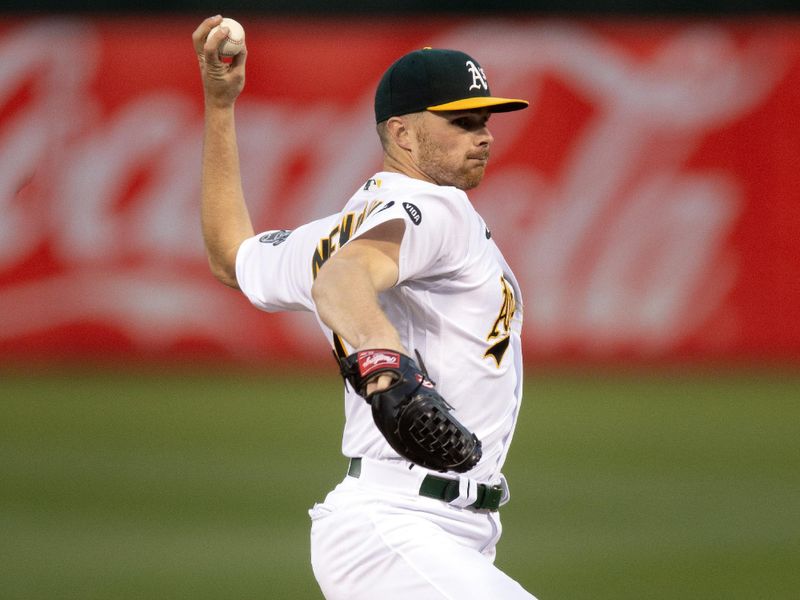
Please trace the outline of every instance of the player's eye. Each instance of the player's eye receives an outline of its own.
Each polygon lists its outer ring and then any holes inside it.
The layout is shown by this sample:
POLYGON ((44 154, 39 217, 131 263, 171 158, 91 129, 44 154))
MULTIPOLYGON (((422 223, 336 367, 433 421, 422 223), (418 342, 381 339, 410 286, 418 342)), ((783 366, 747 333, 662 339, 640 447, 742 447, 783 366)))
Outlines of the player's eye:
POLYGON ((469 130, 474 128, 478 125, 476 121, 467 117, 462 117, 454 120, 453 123, 456 126, 463 129, 469 130))
POLYGON ((460 128, 469 131, 473 131, 485 127, 489 117, 468 116, 456 117, 452 122, 453 125, 460 128))

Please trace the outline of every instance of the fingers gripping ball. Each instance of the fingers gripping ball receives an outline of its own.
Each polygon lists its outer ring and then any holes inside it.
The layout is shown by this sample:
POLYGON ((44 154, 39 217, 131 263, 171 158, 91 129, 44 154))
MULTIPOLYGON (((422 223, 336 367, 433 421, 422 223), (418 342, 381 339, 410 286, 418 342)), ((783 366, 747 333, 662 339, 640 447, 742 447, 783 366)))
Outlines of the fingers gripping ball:
POLYGON ((476 465, 482 456, 481 441, 453 416, 451 407, 435 389, 432 383, 411 357, 389 350, 364 350, 339 360, 342 375, 371 406, 374 422, 392 448, 403 457, 423 467, 440 471, 466 472, 476 465), (392 374, 394 381, 389 388, 366 395, 366 384, 377 376, 386 373, 392 374))
POLYGON ((209 32, 209 37, 213 36, 219 29, 224 28, 228 29, 227 35, 221 43, 219 47, 218 52, 221 57, 230 57, 234 56, 240 52, 244 46, 245 34, 244 30, 241 24, 230 18, 223 18, 221 23, 209 32))

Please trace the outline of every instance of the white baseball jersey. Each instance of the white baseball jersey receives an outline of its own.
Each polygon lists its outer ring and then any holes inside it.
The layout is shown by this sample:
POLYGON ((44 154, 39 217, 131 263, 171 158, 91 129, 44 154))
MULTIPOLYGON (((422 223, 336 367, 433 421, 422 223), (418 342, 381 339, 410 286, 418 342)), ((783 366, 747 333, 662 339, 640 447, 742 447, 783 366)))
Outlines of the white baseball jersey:
MULTIPOLYGON (((266 311, 299 310, 316 311, 310 292, 316 274, 325 261, 345 244, 382 223, 399 218, 406 223, 399 256, 398 284, 380 295, 381 306, 398 332, 405 349, 419 351, 439 393, 454 407, 454 415, 483 442, 483 458, 466 476, 479 481, 497 483, 512 436, 521 399, 522 369, 520 343, 522 304, 519 286, 485 224, 461 189, 439 186, 396 173, 379 172, 350 198, 341 213, 308 223, 292 231, 269 231, 246 240, 239 249, 236 266, 238 285, 255 306, 266 311)), ((345 385, 346 420, 342 448, 345 456, 401 461, 373 423, 371 410, 365 401, 345 385)), ((320 322, 327 339, 333 344, 333 332, 320 322)), ((355 349, 345 346, 347 354, 355 349)))

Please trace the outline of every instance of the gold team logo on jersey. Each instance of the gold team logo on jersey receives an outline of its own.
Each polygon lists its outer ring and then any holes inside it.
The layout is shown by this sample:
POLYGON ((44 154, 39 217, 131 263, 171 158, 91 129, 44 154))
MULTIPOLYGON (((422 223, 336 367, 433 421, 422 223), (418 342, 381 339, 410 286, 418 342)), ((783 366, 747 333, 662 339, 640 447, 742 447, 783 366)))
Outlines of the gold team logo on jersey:
POLYGON ((487 337, 487 342, 493 344, 485 351, 484 358, 491 357, 495 360, 497 368, 499 367, 510 343, 511 326, 511 322, 516 310, 516 303, 512 287, 502 275, 500 279, 502 297, 500 309, 497 317, 487 337))

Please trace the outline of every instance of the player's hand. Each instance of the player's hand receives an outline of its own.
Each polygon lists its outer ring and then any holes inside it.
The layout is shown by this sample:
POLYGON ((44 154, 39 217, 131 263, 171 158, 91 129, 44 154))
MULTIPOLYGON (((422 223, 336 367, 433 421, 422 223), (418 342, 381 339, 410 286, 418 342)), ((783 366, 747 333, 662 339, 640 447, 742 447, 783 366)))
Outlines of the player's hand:
MULTIPOLYGON (((425 370, 408 356, 390 349, 363 349, 344 358, 334 353, 339 363, 340 371, 345 380, 371 407, 373 421, 388 443, 401 457, 426 468, 442 471, 467 472, 481 460, 482 446, 480 440, 452 415, 453 409, 436 390, 434 382, 429 379, 425 370), (385 385, 385 376, 393 380, 390 386, 371 392, 371 386, 385 385)), ((423 364, 418 352, 418 360, 423 364)))
POLYGON ((203 82, 206 104, 215 107, 231 107, 243 89, 245 81, 245 66, 247 51, 246 46, 228 62, 222 61, 219 56, 218 50, 225 37, 226 31, 222 29, 218 30, 214 35, 209 37, 209 32, 222 21, 222 17, 218 15, 204 20, 192 35, 193 44, 197 56, 203 82))
POLYGON ((373 393, 387 389, 397 379, 390 374, 381 374, 368 383, 367 382, 366 391, 367 395, 371 395, 373 393))

